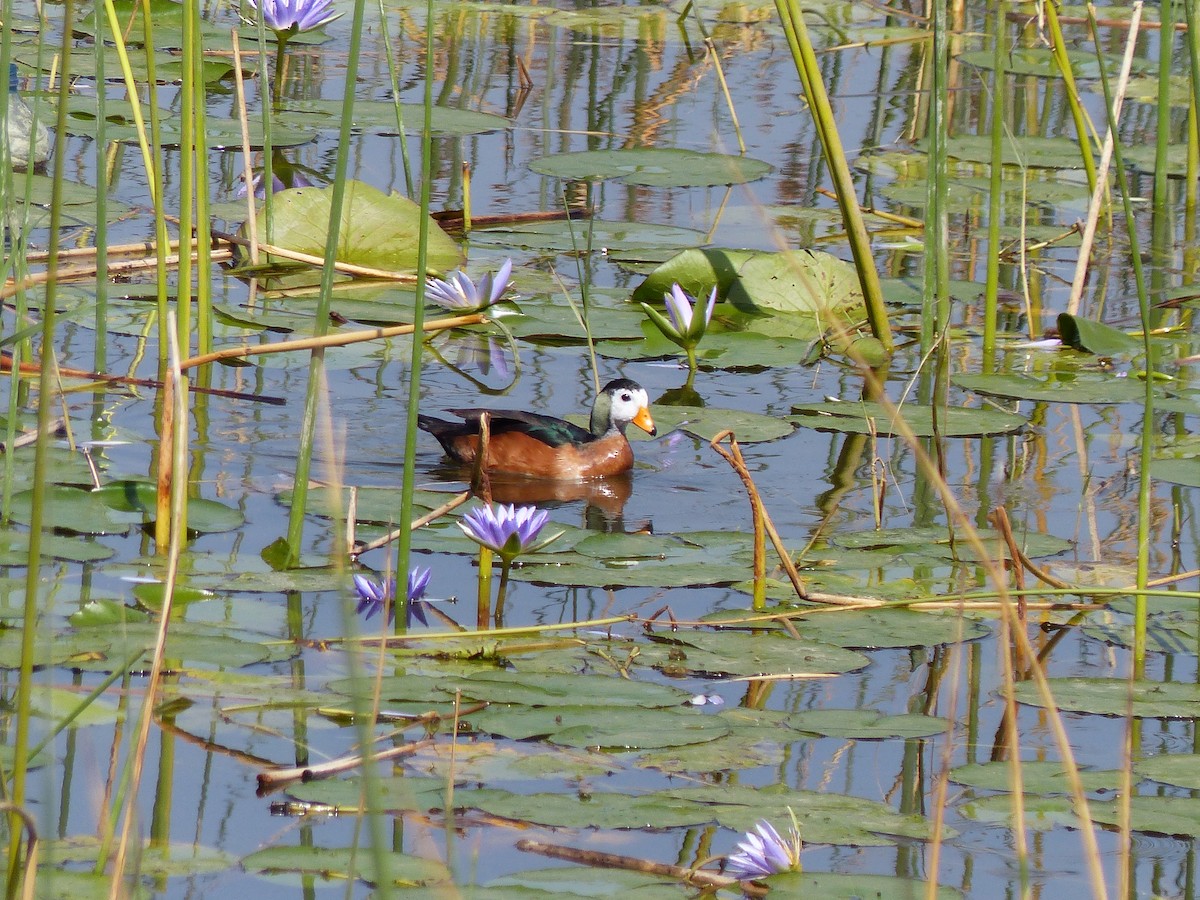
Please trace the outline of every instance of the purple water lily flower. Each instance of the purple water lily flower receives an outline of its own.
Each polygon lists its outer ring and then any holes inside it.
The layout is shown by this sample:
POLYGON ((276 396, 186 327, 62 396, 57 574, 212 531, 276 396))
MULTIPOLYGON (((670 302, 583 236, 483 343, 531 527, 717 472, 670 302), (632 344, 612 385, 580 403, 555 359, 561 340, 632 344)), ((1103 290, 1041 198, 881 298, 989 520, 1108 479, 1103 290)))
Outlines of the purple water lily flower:
POLYGON ((663 294, 669 319, 647 304, 642 303, 642 307, 664 337, 684 349, 687 355, 689 369, 694 373, 697 367, 696 348, 705 334, 712 317, 717 297, 717 287, 713 286, 703 311, 698 310, 699 302, 684 290, 679 284, 675 282, 669 292, 663 294))
POLYGON ((672 324, 680 335, 693 338, 697 341, 702 337, 711 319, 717 296, 717 287, 713 287, 707 302, 702 320, 695 317, 694 310, 699 302, 685 291, 675 282, 670 292, 663 295, 672 324))
MULTIPOLYGON (((388 610, 389 623, 394 617, 394 604, 391 602, 395 593, 395 579, 390 579, 384 584, 377 583, 362 575, 356 574, 352 577, 360 600, 356 608, 356 614, 363 615, 367 621, 386 606, 388 610)), ((410 625, 413 618, 427 626, 424 607, 427 602, 424 598, 431 576, 431 569, 415 567, 409 571, 407 594, 407 619, 410 625)))
POLYGON ((318 28, 336 19, 341 14, 332 12, 333 0, 250 0, 251 5, 260 10, 267 27, 279 33, 284 32, 293 34, 318 28))
POLYGON ((506 560, 510 560, 521 554, 543 547, 556 537, 537 543, 539 534, 549 519, 549 513, 531 506, 500 505, 493 506, 480 506, 463 516, 458 523, 466 535, 484 547, 488 548, 506 560))
POLYGON ((451 272, 446 279, 428 278, 426 284, 426 291, 429 297, 440 306, 448 310, 465 311, 483 309, 498 302, 510 285, 510 278, 513 266, 512 259, 506 259, 497 272, 484 275, 476 285, 461 269, 451 272))
POLYGON ((740 880, 759 878, 790 871, 799 871, 801 843, 797 829, 791 831, 791 842, 784 840, 767 820, 761 820, 753 831, 748 832, 745 840, 738 844, 738 852, 727 856, 725 874, 740 880))

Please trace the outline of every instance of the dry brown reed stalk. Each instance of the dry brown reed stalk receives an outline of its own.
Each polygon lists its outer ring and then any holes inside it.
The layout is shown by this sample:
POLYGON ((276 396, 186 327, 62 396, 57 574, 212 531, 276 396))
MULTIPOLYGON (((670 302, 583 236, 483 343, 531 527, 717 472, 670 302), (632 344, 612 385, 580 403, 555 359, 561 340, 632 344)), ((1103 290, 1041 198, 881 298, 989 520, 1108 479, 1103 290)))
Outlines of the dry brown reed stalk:
MULTIPOLYGON (((1097 170, 1096 183, 1089 205, 1066 311, 1072 315, 1076 314, 1080 305, 1092 247, 1104 198, 1109 189, 1108 174, 1114 151, 1114 134, 1110 123, 1106 128, 1100 163, 1097 170)), ((1127 88, 1141 20, 1142 3, 1135 3, 1128 26, 1129 33, 1116 87, 1113 93, 1113 113, 1108 122, 1119 121, 1121 111, 1127 88)))
POLYGON ((342 757, 319 764, 281 769, 276 769, 259 773, 257 777, 258 787, 257 796, 263 796, 295 782, 307 782, 325 778, 358 768, 363 765, 411 755, 434 743, 430 737, 364 755, 351 755, 342 757))
POLYGON ((250 237, 248 246, 251 264, 258 265, 260 261, 257 221, 257 206, 253 184, 252 154, 243 76, 240 61, 239 32, 235 27, 231 32, 233 57, 235 61, 233 67, 235 79, 235 95, 242 140, 243 162, 243 177, 246 188, 247 218, 244 226, 250 237))
MULTIPOLYGON (((176 485, 170 496, 170 505, 166 516, 169 532, 163 599, 153 652, 150 673, 142 707, 138 730, 129 760, 130 772, 124 806, 121 834, 110 871, 109 898, 115 900, 123 895, 123 881, 137 809, 137 801, 147 745, 163 669, 163 662, 186 523, 186 496, 182 486, 176 485)), ((164 398, 164 419, 169 415, 176 423, 186 416, 187 384, 178 365, 179 348, 174 314, 169 313, 168 330, 172 377, 168 382, 164 398)), ((172 468, 185 470, 187 455, 187 429, 173 428, 169 430, 170 443, 160 442, 160 457, 170 459, 172 468)))
POLYGON ((1008 547, 1012 559, 1020 598, 1024 598, 1024 581, 1020 574, 1022 570, 1027 570, 1038 580, 1055 589, 1076 590, 1083 593, 1084 589, 1055 577, 1036 565, 1020 548, 1015 539, 1005 506, 998 506, 990 513, 988 519, 990 523, 999 530, 1008 547))
MULTIPOLYGON (((162 380, 95 372, 55 366, 58 378, 79 379, 112 384, 163 389, 165 385, 162 380)), ((197 386, 192 386, 190 392, 275 405, 286 405, 286 399, 267 395, 258 395, 236 390, 197 386)), ((40 362, 34 361, 18 363, 17 370, 22 375, 37 376, 40 372, 40 362)), ((10 353, 0 351, 0 372, 11 372, 13 367, 13 359, 10 353)), ((60 384, 58 389, 64 394, 70 392, 60 384)))
MULTIPOLYGON (((106 267, 106 272, 109 277, 128 274, 156 268, 159 264, 157 257, 110 261, 106 267)), ((19 282, 6 281, 0 289, 0 300, 10 298, 18 293, 48 282, 51 276, 49 272, 37 272, 29 275, 19 282)), ((94 279, 100 273, 97 265, 57 268, 54 274, 55 283, 61 283, 94 279)), ((214 247, 206 252, 215 261, 225 261, 232 258, 232 250, 228 248, 214 247)), ((183 255, 175 253, 164 257, 164 266, 177 268, 183 255)), ((198 250, 193 248, 191 255, 192 260, 198 259, 198 250)))
POLYGON ((727 429, 717 434, 710 442, 710 446, 732 466, 746 488, 750 498, 755 531, 755 570, 756 586, 760 575, 760 564, 765 579, 765 545, 764 536, 769 536, 787 575, 800 599, 812 599, 767 511, 743 457, 733 431, 727 429), (728 437, 730 450, 726 450, 719 444, 728 437))
MULTIPOLYGON (((412 334, 415 330, 411 324, 363 330, 348 333, 305 338, 258 346, 231 347, 187 359, 180 363, 181 370, 186 370, 217 361, 286 352, 345 346, 356 343, 412 334)), ((433 333, 453 328, 487 323, 486 317, 478 313, 424 322, 423 333, 433 333)))

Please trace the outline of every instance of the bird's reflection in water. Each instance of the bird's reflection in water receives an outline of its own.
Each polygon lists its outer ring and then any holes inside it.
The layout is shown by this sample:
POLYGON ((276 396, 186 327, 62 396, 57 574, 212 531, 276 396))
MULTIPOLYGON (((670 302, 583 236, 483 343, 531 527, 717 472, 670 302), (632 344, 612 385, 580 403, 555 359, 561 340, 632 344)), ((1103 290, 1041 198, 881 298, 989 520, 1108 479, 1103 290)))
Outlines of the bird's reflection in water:
MULTIPOLYGON (((581 480, 538 479, 492 473, 489 477, 492 500, 498 503, 550 507, 583 501, 584 506, 582 526, 590 530, 607 533, 652 531, 651 523, 639 523, 636 527, 627 529, 624 519, 624 508, 633 492, 633 476, 627 472, 601 478, 581 480)), ((460 475, 463 470, 455 469, 460 475)))

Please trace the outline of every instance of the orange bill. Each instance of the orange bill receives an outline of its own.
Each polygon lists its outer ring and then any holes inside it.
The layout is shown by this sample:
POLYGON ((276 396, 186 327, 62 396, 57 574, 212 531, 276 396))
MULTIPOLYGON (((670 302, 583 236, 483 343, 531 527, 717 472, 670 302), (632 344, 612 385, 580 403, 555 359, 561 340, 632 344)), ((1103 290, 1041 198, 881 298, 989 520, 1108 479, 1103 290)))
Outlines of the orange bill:
POLYGON ((652 436, 656 435, 656 427, 648 408, 642 407, 631 421, 640 428, 652 436))

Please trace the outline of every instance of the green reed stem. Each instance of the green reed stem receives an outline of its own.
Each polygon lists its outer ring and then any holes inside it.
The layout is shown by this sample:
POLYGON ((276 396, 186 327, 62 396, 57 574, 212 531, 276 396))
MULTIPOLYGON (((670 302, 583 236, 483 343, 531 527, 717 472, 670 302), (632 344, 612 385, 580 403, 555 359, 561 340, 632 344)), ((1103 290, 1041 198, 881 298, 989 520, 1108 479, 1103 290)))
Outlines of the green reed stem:
POLYGON ((505 604, 511 568, 513 559, 505 555, 501 561, 501 576, 496 598, 494 614, 495 624, 497 628, 503 627, 504 608, 505 604))
MULTIPOLYGON (((331 205, 318 302, 316 310, 314 335, 321 338, 328 333, 330 307, 345 200, 349 155, 352 139, 355 92, 364 16, 364 0, 355 0, 346 68, 342 112, 331 197, 331 205)), ((308 488, 317 423, 318 406, 325 381, 324 372, 324 347, 317 347, 311 351, 304 409, 302 418, 287 535, 289 563, 295 565, 299 563, 304 521, 307 514, 308 488)), ((406 565, 407 559, 405 555, 398 563, 406 565)), ((272 192, 267 181, 267 196, 272 192)), ((334 558, 342 560, 339 552, 334 558)))
POLYGON ((993 72, 991 90, 991 109, 990 126, 991 132, 987 251, 982 365, 984 373, 993 371, 995 364, 994 356, 997 328, 1000 258, 1001 222, 1003 214, 1003 135, 1007 106, 1005 102, 1007 83, 1007 5, 1005 0, 993 0, 993 72))
POLYGON ((945 3, 931 3, 932 15, 930 25, 932 40, 930 66, 932 77, 927 134, 928 169, 924 264, 925 270, 921 337, 923 353, 928 354, 947 327, 950 313, 949 300, 948 202, 948 79, 949 47, 945 3))
MULTIPOLYGON (((207 90, 204 75, 204 55, 196 52, 192 62, 192 83, 195 94, 194 107, 195 124, 192 143, 196 159, 195 176, 196 217, 195 236, 197 250, 196 325, 196 345, 198 354, 212 350, 213 310, 212 306, 213 264, 207 248, 211 246, 211 223, 209 213, 210 202, 207 129, 207 90)), ((185 4, 186 16, 195 19, 194 27, 198 35, 200 30, 200 4, 185 4)), ((186 249, 191 233, 181 233, 182 256, 190 260, 190 251, 186 249)), ((212 369, 195 374, 198 380, 210 380, 212 369)), ((187 344, 185 336, 180 339, 186 349, 187 344)))
POLYGON ((493 566, 494 554, 492 550, 481 545, 479 553, 479 566, 477 590, 477 628, 482 629, 489 627, 491 619, 491 586, 493 574, 493 566))
MULTIPOLYGON (((417 279, 412 320, 413 331, 405 426, 401 503, 398 522, 409 523, 413 520, 413 496, 423 354, 425 343, 421 336, 423 331, 431 198, 434 165, 432 145, 432 111, 434 107, 433 74, 435 70, 435 54, 434 1, 428 0, 424 70, 423 117, 421 148, 422 160, 417 264, 417 279)), ((411 528, 402 528, 397 544, 397 584, 407 584, 412 542, 411 528)), ((401 617, 397 614, 396 622, 400 625, 401 617)))
POLYGON ((1200 21, 1198 21, 1194 4, 1184 3, 1186 25, 1185 39, 1189 60, 1189 81, 1191 89, 1188 124, 1189 137, 1188 174, 1185 184, 1185 246, 1194 247, 1196 222, 1197 191, 1200 168, 1197 157, 1200 152, 1200 21))
POLYGON ((594 216, 589 216, 589 228, 587 234, 586 254, 580 252, 567 196, 564 191, 563 203, 567 226, 571 239, 573 254, 576 264, 581 296, 582 315, 575 307, 564 285, 564 293, 584 330, 593 377, 595 394, 599 395, 601 384, 595 347, 590 326, 590 271, 584 263, 585 258, 590 260, 592 251, 594 230, 594 216))
MULTIPOLYGON (((64 0, 61 27, 60 59, 64 62, 58 88, 57 134, 51 163, 54 176, 52 182, 47 267, 50 276, 46 284, 42 318, 38 405, 38 439, 34 447, 33 492, 30 517, 19 674, 13 713, 15 720, 10 798, 14 807, 22 807, 26 802, 35 644, 40 617, 41 557, 45 504, 45 488, 49 478, 49 451, 53 438, 52 422, 57 404, 52 351, 56 328, 58 243, 62 222, 64 177, 66 152, 67 117, 71 83, 69 62, 73 42, 74 0, 64 0)), ((6 897, 15 897, 20 876, 20 822, 11 815, 6 897)))
MULTIPOLYGON (((1097 140, 1094 127, 1089 119, 1081 101, 1071 65, 1057 12, 1055 3, 1046 3, 1041 6, 1045 10, 1047 30, 1051 38, 1053 54, 1063 80, 1064 87, 1074 124, 1082 162, 1088 179, 1089 191, 1095 191, 1097 174, 1092 142, 1097 140)), ((1101 79, 1105 78, 1103 64, 1101 60, 1101 79)))
MULTIPOLYGON (((95 191, 96 221, 95 241, 97 273, 107 272, 107 215, 108 179, 107 99, 105 90, 96 90, 97 130, 94 148, 96 181, 95 191)), ((109 279, 98 274, 95 283, 95 294, 93 364, 95 371, 104 372, 107 366, 107 313, 109 290, 109 279)), ((105 16, 97 14, 94 18, 95 33, 94 60, 97 85, 107 84, 106 68, 107 46, 105 16)))
POLYGON ((198 4, 185 4, 182 13, 182 79, 180 97, 179 198, 179 227, 180 247, 176 291, 175 313, 177 326, 177 337, 184 358, 190 357, 191 305, 193 270, 191 255, 185 248, 192 235, 194 219, 197 158, 195 154, 195 108, 197 101, 195 79, 194 59, 198 53, 198 4))
POLYGON ((818 61, 805 24, 799 0, 776 0, 775 4, 785 32, 796 68, 811 109, 826 163, 829 167, 839 208, 842 215, 864 298, 867 317, 872 332, 889 354, 895 348, 869 238, 857 198, 853 180, 837 128, 836 119, 825 89, 818 61))
POLYGON ((383 0, 379 0, 380 32, 386 56, 397 125, 398 140, 405 182, 406 196, 410 198, 415 194, 413 180, 412 169, 405 130, 398 71, 392 46, 387 11, 383 0))
MULTIPOLYGON (((1102 78, 1099 82, 1103 90, 1106 114, 1113 136, 1114 169, 1121 194, 1138 299, 1147 375, 1144 381, 1145 392, 1139 455, 1138 538, 1139 549, 1136 578, 1137 588, 1144 590, 1149 580, 1148 552, 1152 519, 1150 506, 1151 492, 1150 474, 1157 430, 1154 414, 1154 379, 1148 375, 1153 371, 1154 349, 1152 340, 1151 313, 1142 264, 1139 239, 1129 190, 1118 127, 1114 112, 1112 92, 1107 80, 1102 78)), ((1147 605, 1144 598, 1140 596, 1135 600, 1134 632, 1134 678, 1144 677, 1146 649, 1147 605)), ((1089 25, 1097 55, 1101 55, 1101 43, 1093 4, 1088 4, 1089 25)), ((1161 38, 1165 40, 1169 37, 1165 32, 1161 38)), ((1134 8, 1141 8, 1140 1, 1134 8)))
MULTIPOLYGON (((1159 3, 1160 19, 1156 125, 1155 168, 1153 182, 1152 209, 1163 212, 1158 218, 1165 221, 1166 211, 1169 207, 1169 155, 1171 132, 1171 68, 1174 40, 1174 2, 1159 3)), ((1147 545, 1141 544, 1143 550, 1147 545)))

